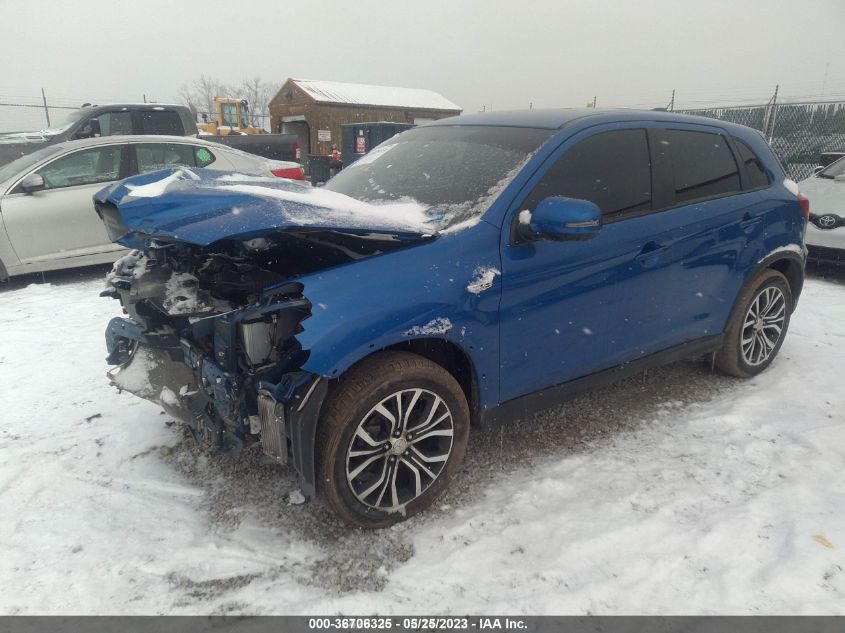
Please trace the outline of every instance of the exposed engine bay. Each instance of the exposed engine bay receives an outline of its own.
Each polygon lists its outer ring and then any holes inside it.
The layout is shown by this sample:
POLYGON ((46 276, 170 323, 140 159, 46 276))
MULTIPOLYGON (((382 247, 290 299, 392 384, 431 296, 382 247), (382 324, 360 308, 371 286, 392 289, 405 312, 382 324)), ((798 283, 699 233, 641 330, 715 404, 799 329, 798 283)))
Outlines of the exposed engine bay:
POLYGON ((248 239, 225 239, 207 246, 145 238, 145 249, 132 251, 115 263, 102 294, 119 300, 128 318, 113 318, 106 331, 109 363, 118 366, 110 372, 111 381, 119 388, 160 404, 168 413, 186 424, 196 438, 204 440, 233 456, 246 446, 260 441, 264 452, 284 464, 289 462, 304 476, 303 491, 313 497, 313 440, 317 414, 327 388, 327 380, 300 369, 310 353, 302 348, 296 337, 311 314, 311 305, 298 276, 398 248, 409 240, 386 234, 314 230, 310 231, 277 231, 248 239))

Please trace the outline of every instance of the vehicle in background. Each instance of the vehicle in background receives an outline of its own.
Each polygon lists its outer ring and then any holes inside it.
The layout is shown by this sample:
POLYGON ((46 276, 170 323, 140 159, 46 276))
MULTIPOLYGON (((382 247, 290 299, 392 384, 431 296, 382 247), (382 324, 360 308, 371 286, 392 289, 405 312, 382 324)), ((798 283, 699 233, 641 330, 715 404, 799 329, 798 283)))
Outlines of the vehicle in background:
POLYGON ((203 114, 204 123, 197 123, 200 134, 217 135, 238 135, 243 134, 248 135, 267 134, 264 130, 251 126, 249 119, 249 106, 246 100, 218 97, 213 97, 212 102, 216 119, 209 121, 207 114, 203 114))
POLYGON ((105 331, 111 377, 118 387, 159 404, 194 434, 232 456, 251 445, 299 472, 305 497, 320 493, 339 517, 355 527, 385 527, 429 506, 458 471, 468 442, 470 423, 525 416, 575 394, 659 364, 706 355, 725 373, 751 378, 775 359, 802 288, 805 258, 803 239, 809 209, 758 131, 729 123, 662 112, 550 110, 473 114, 426 124, 390 138, 318 189, 284 181, 254 185, 225 185, 203 169, 146 174, 109 186, 94 197, 112 239, 137 249, 115 264, 103 294, 118 299, 127 317, 114 317, 105 331))
MULTIPOLYGON (((0 135, 0 166, 49 145, 67 141, 118 135, 148 135, 197 136, 199 132, 193 112, 186 106, 182 105, 142 103, 86 106, 68 113, 65 118, 48 129, 37 132, 0 135)), ((203 135, 204 140, 220 142, 232 148, 273 160, 288 161, 299 161, 299 144, 296 136, 288 134, 263 134, 254 136, 246 135, 203 135)))
POLYGON ((800 190, 810 201, 810 220, 805 239, 812 260, 845 263, 845 155, 815 174, 799 183, 800 190))
POLYGON ((300 147, 297 136, 293 134, 272 134, 238 135, 229 134, 221 136, 200 135, 201 138, 273 160, 300 162, 300 147))
POLYGON ((0 135, 0 166, 48 145, 67 141, 117 135, 146 135, 195 136, 197 132, 194 116, 187 106, 168 104, 131 104, 89 105, 67 112, 47 129, 35 132, 24 132, 0 135))
POLYGON ((815 174, 845 156, 845 151, 830 151, 828 152, 824 152, 820 154, 819 163, 814 172, 815 174))
POLYGON ((236 174, 231 177, 244 182, 261 182, 281 178, 303 179, 303 170, 299 163, 272 161, 197 138, 157 136, 111 136, 53 144, 42 148, 0 168, 0 281, 14 275, 109 262, 120 257, 124 249, 111 241, 105 228, 95 212, 92 196, 106 184, 131 176, 176 166, 195 167, 236 174))

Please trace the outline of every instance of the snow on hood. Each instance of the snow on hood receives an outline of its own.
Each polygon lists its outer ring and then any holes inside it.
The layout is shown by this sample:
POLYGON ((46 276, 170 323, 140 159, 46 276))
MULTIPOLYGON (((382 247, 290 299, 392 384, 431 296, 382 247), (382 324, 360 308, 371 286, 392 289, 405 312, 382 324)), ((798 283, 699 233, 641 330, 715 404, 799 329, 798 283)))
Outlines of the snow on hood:
POLYGON ((225 238, 246 239, 276 230, 321 229, 360 232, 430 235, 437 231, 425 213, 426 207, 414 202, 397 202, 382 204, 366 203, 344 195, 286 179, 221 173, 213 170, 180 168, 158 171, 130 178, 105 188, 95 195, 96 202, 116 206, 124 231, 115 241, 127 246, 137 246, 137 238, 130 233, 138 233, 161 239, 174 239, 199 245, 207 245, 225 238))

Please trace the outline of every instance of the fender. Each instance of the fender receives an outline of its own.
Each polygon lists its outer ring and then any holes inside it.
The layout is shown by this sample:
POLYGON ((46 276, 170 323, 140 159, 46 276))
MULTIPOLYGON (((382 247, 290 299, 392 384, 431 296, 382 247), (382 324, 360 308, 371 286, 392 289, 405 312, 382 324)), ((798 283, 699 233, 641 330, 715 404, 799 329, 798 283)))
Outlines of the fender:
POLYGON ((453 343, 468 356, 477 376, 480 407, 493 406, 499 402, 499 330, 498 315, 501 292, 500 264, 498 254, 499 229, 483 222, 425 244, 424 252, 418 247, 411 247, 299 278, 304 296, 311 304, 311 316, 301 323, 302 331, 295 336, 308 356, 302 370, 331 379, 339 377, 354 364, 378 350, 415 339, 441 339, 453 343), (490 261, 493 252, 496 261, 490 261))
POLYGON ((763 271, 770 268, 779 269, 778 264, 782 262, 795 265, 791 268, 799 273, 787 276, 793 295, 793 312, 797 306, 798 299, 803 288, 804 280, 804 272, 807 254, 805 245, 789 244, 774 249, 765 256, 750 270, 733 300, 730 315, 734 314, 739 299, 759 275, 763 271))

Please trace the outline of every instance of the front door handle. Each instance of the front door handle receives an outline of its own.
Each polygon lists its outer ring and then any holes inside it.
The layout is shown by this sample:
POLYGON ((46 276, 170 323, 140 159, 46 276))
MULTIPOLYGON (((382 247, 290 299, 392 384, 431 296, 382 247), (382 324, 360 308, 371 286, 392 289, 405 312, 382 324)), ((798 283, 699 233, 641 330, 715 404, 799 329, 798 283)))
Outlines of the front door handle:
POLYGON ((660 256, 666 249, 666 247, 654 241, 650 241, 642 246, 639 254, 634 258, 641 266, 646 267, 654 266, 657 262, 660 256))

